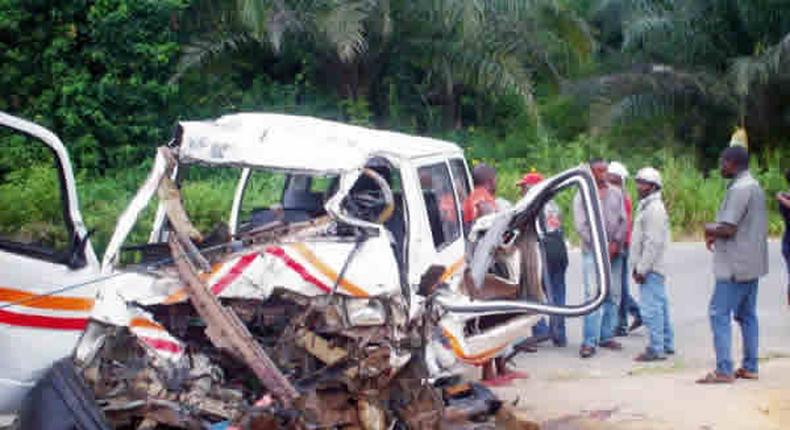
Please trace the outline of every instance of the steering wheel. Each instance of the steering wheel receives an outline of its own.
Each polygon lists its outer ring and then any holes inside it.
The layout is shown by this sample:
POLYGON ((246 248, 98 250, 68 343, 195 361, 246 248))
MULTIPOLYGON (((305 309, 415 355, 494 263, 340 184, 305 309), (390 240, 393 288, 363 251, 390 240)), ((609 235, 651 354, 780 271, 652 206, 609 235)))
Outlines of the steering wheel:
POLYGON ((360 177, 365 176, 370 177, 379 189, 366 189, 356 191, 352 189, 345 201, 345 207, 349 214, 357 218, 367 221, 382 224, 391 218, 394 212, 394 199, 391 189, 385 179, 377 172, 368 168, 364 168, 360 177))

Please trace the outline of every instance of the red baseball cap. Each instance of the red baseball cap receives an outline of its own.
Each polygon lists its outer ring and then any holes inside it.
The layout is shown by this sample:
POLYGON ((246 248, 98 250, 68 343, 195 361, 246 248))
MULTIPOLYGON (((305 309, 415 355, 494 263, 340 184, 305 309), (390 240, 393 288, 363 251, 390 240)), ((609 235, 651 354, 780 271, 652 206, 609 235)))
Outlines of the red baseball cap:
POLYGON ((520 186, 524 185, 533 186, 544 180, 544 178, 542 174, 538 172, 532 172, 525 174, 519 182, 516 184, 520 186))

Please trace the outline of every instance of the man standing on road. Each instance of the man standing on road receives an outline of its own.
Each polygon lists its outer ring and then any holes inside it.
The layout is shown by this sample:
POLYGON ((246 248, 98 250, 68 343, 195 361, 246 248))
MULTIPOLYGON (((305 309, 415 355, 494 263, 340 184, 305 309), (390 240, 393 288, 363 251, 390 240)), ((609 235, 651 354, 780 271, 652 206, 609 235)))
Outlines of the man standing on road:
MULTIPOLYGON (((623 260, 622 255, 626 232, 626 221, 623 196, 619 189, 609 186, 607 179, 608 164, 601 159, 592 159, 589 164, 597 186, 601 207, 611 263, 611 273, 619 274, 622 269, 623 260)), ((583 322, 583 339, 579 354, 583 359, 594 355, 598 346, 614 350, 622 350, 622 345, 613 339, 614 332, 617 321, 617 311, 621 296, 621 276, 611 276, 611 288, 601 308, 585 316, 583 322)), ((582 203, 581 195, 577 193, 573 201, 574 224, 582 243, 583 280, 585 289, 585 296, 588 300, 594 296, 594 290, 591 283, 594 279, 595 268, 589 219, 582 203)))
POLYGON ((731 383, 735 378, 758 379, 758 321, 756 310, 758 279, 768 273, 767 242, 767 218, 765 196, 762 188, 749 172, 749 154, 745 148, 733 145, 722 152, 720 163, 722 176, 732 180, 729 184, 715 222, 705 225, 706 246, 713 251, 713 266, 716 284, 709 306, 709 315, 716 357, 716 370, 699 379, 697 383, 731 383), (742 367, 734 371, 731 356, 731 321, 732 315, 741 326, 743 353, 742 367))
MULTIPOLYGON (((560 208, 553 200, 549 200, 544 207, 543 211, 538 220, 541 227, 542 235, 540 239, 546 262, 545 283, 550 302, 554 305, 561 306, 565 305, 566 294, 565 275, 568 264, 568 259, 562 222, 562 216, 560 208)), ((533 345, 545 340, 551 339, 554 345, 560 347, 566 347, 567 341, 564 317, 551 315, 547 326, 544 317, 532 328, 533 337, 529 340, 533 345)), ((522 195, 526 194, 529 189, 543 180, 542 174, 536 172, 526 173, 517 184, 521 189, 522 195)))
MULTIPOLYGON (((627 224, 627 230, 625 242, 623 250, 623 259, 622 270, 619 276, 621 276, 622 290, 621 299, 618 309, 618 323, 615 332, 615 336, 627 336, 628 332, 635 330, 642 325, 642 321, 639 306, 630 294, 629 283, 629 250, 631 242, 632 228, 632 201, 625 188, 625 183, 629 175, 627 168, 621 163, 617 161, 611 161, 608 167, 608 180, 611 185, 620 189, 624 197, 625 209, 627 224), (628 315, 630 314, 634 317, 630 328, 628 325, 628 315)), ((618 276, 618 274, 613 273, 613 276, 618 276)))
POLYGON ((650 166, 639 170, 635 178, 639 198, 639 202, 633 228, 631 255, 632 259, 634 281, 640 285, 640 295, 642 314, 649 333, 649 343, 645 351, 637 356, 634 360, 644 362, 662 360, 666 359, 666 354, 674 354, 674 336, 671 324, 665 281, 666 271, 664 257, 670 241, 669 219, 661 195, 662 180, 659 172, 650 166))
MULTIPOLYGON (((467 197, 463 203, 463 218, 465 231, 469 231, 474 221, 483 216, 497 211, 497 202, 495 197, 496 189, 496 169, 484 164, 477 164, 471 172, 475 189, 467 197)), ((506 357, 501 355, 493 359, 485 361, 482 365, 482 382, 487 385, 495 386, 507 384, 514 379, 523 379, 529 376, 525 373, 509 369, 506 364, 506 357)), ((496 316, 488 316, 488 322, 496 320, 496 316)), ((481 321, 483 325, 487 321, 481 321)))
MULTIPOLYGON (((779 209, 784 221, 785 229, 782 241, 782 252, 787 268, 787 301, 790 306, 790 192, 779 192, 776 196, 779 203, 779 209)), ((790 186, 790 167, 785 172, 785 178, 790 186)))

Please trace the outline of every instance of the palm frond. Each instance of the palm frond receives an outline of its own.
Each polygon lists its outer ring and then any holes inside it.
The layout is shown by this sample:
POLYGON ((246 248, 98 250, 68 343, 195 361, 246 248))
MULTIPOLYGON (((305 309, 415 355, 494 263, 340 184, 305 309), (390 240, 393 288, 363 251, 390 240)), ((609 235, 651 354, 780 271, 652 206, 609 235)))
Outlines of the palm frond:
POLYGON ((776 78, 787 75, 790 71, 790 33, 787 33, 779 43, 766 49, 764 53, 754 56, 742 57, 735 59, 730 69, 730 76, 734 83, 735 91, 738 96, 743 97, 749 97, 751 90, 755 85, 763 85, 776 78))
POLYGON ((195 67, 201 66, 216 58, 231 52, 237 51, 243 46, 256 41, 248 33, 237 33, 219 34, 213 35, 213 39, 202 39, 192 42, 184 48, 178 64, 176 68, 176 72, 170 79, 171 83, 177 82, 183 75, 187 71, 195 67))
POLYGON ((593 128, 606 128, 619 121, 671 112, 676 112, 703 106, 719 106, 733 108, 735 103, 728 90, 716 76, 701 72, 694 73, 676 70, 670 66, 653 64, 640 66, 634 70, 606 75, 575 83, 564 89, 566 93, 575 97, 581 102, 588 103, 594 106, 591 122, 593 128))
POLYGON ((676 23, 672 16, 667 14, 651 14, 637 17, 629 20, 624 27, 622 48, 625 52, 639 49, 644 46, 649 46, 653 41, 664 40, 668 40, 677 29, 676 23))
POLYGON ((445 85, 460 82, 478 90, 499 93, 510 93, 519 95, 532 113, 537 116, 537 106, 535 102, 531 76, 520 60, 513 53, 513 45, 506 45, 494 46, 477 41, 475 45, 456 42, 448 42, 440 40, 423 40, 420 44, 428 49, 432 53, 425 57, 429 60, 424 66, 433 70, 435 74, 445 77, 445 85), (431 61, 435 54, 442 61, 431 61))
POLYGON ((363 54, 367 48, 367 43, 365 35, 365 21, 369 16, 370 12, 368 2, 357 1, 355 2, 345 2, 330 10, 321 21, 320 25, 323 32, 336 51, 341 61, 346 62, 351 62, 359 55, 363 54))
POLYGON ((281 48, 283 39, 288 31, 300 29, 303 24, 296 18, 296 12, 287 6, 283 0, 237 0, 237 9, 240 20, 252 37, 260 41, 268 40, 275 52, 279 52, 281 48))

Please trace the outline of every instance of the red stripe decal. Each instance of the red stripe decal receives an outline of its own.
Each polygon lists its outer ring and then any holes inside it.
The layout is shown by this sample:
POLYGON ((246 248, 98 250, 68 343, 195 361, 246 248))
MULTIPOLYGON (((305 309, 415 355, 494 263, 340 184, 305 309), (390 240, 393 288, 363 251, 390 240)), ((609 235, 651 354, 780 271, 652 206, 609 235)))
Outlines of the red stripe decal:
POLYGON ((243 272, 254 260, 258 255, 257 251, 243 256, 235 263, 233 267, 214 284, 211 286, 211 290, 215 295, 219 294, 240 276, 243 272))
POLYGON ((311 284, 328 293, 332 292, 331 288, 309 273, 304 267, 287 255, 282 248, 273 246, 266 248, 265 252, 281 259, 290 268, 300 275, 302 279, 311 284))
POLYGON ((56 317, 35 315, 21 314, 4 310, 0 310, 0 323, 16 326, 58 330, 83 330, 86 326, 88 322, 88 318, 72 318, 56 317))
POLYGON ((178 343, 167 340, 147 337, 143 336, 137 336, 141 341, 148 346, 154 349, 171 353, 181 353, 183 350, 182 346, 178 343))

